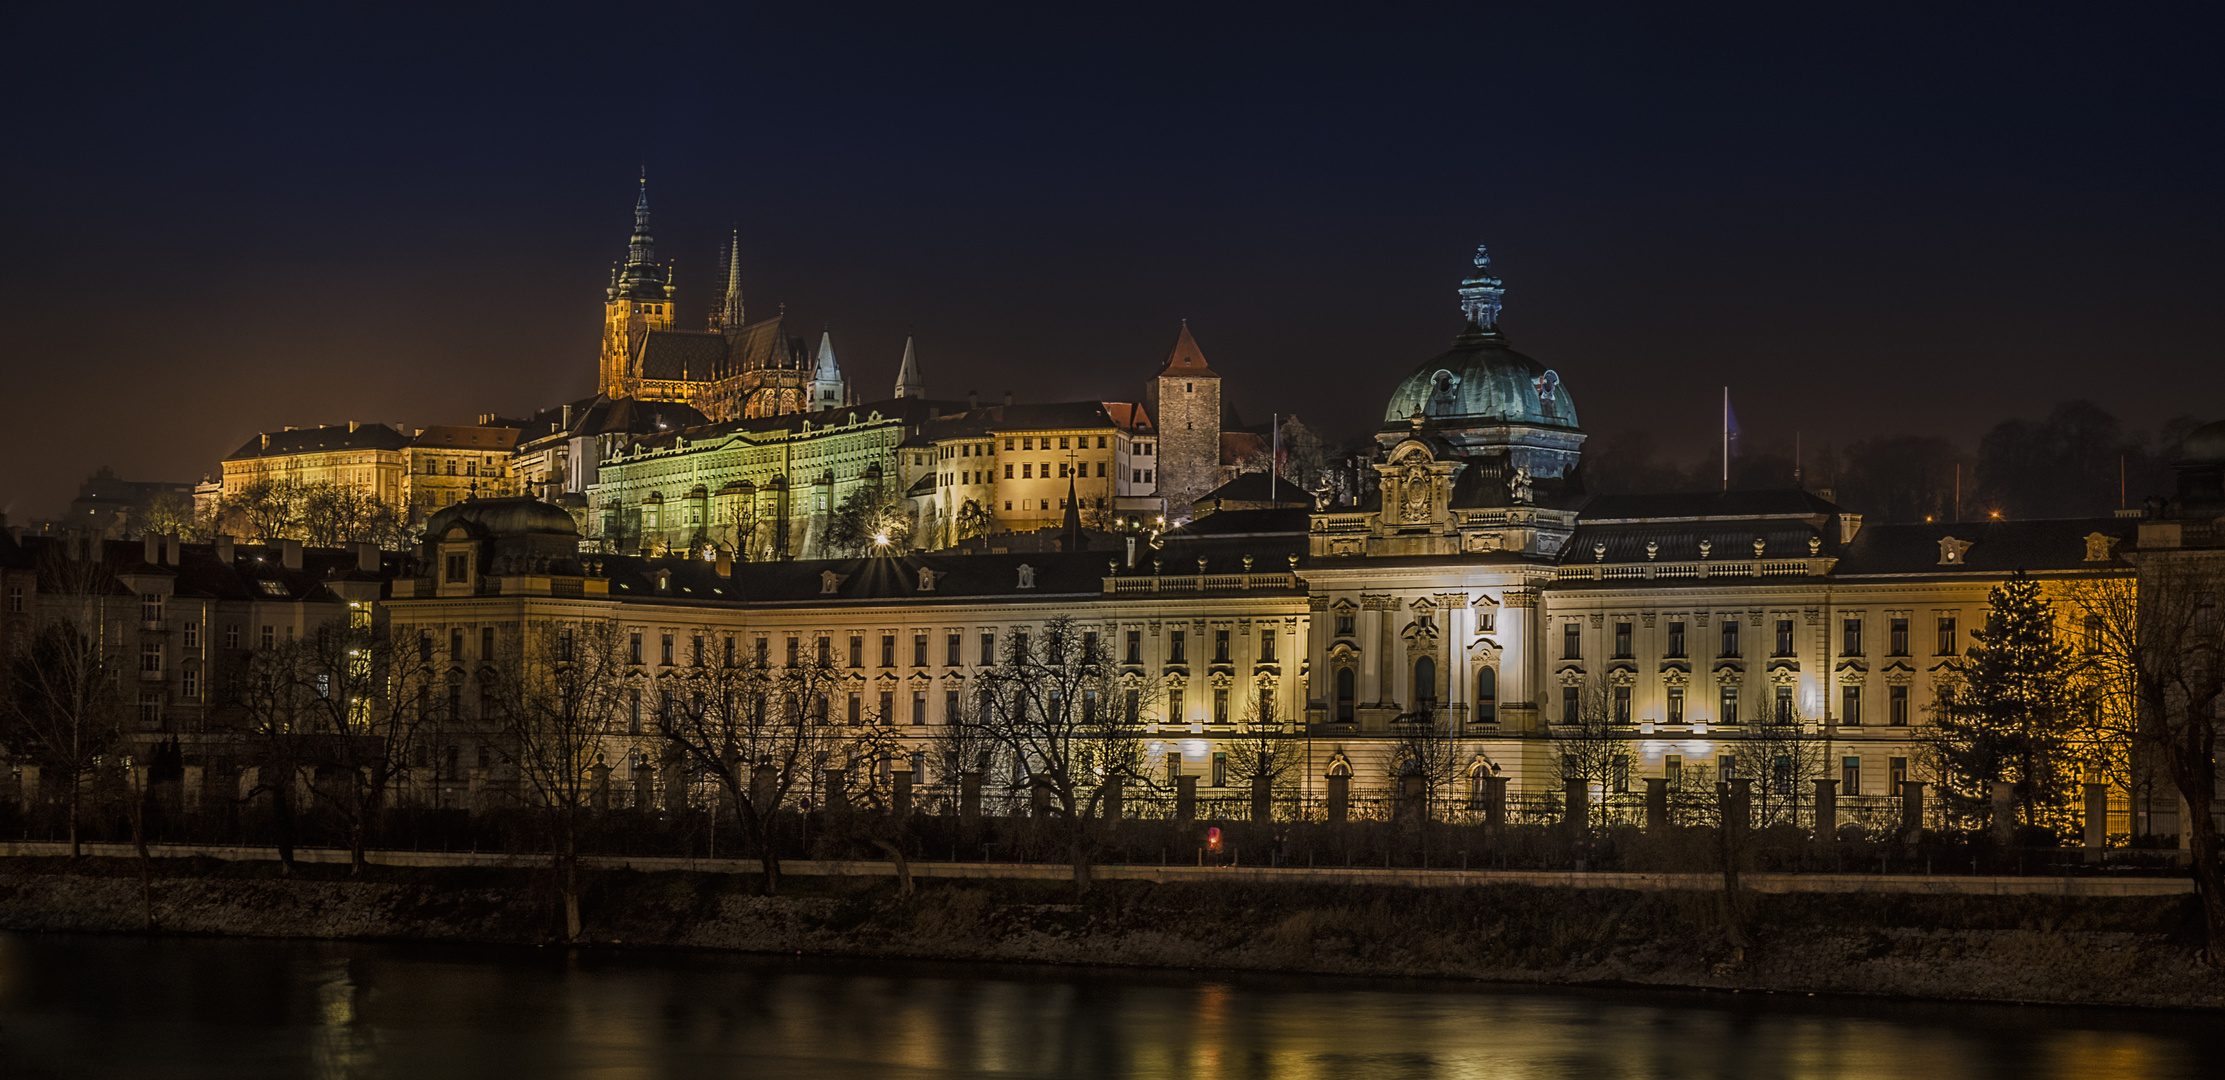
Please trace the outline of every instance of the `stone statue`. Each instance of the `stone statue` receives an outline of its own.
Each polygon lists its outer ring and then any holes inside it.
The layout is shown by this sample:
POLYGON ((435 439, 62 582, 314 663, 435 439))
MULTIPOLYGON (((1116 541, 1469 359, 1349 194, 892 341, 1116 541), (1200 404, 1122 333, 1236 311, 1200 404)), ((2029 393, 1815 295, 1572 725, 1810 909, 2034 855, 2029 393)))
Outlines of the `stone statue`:
POLYGON ((1534 500, 1533 480, 1528 468, 1517 466, 1509 479, 1510 497, 1512 502, 1522 505, 1530 504, 1534 500))

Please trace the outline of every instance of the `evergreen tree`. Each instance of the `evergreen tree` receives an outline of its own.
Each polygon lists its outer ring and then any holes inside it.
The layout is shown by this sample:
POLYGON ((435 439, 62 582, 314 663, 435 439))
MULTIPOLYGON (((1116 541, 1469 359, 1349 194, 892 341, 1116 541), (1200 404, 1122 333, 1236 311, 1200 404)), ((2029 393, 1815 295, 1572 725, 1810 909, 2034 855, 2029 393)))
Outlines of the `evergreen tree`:
POLYGON ((2076 780, 2071 743, 2077 714, 2066 699, 2069 667, 2066 651, 2056 639, 2052 611, 2037 582, 2021 571, 1991 592, 1985 626, 1971 633, 1976 642, 1942 674, 1929 739, 1950 813, 1969 821, 1986 818, 1994 780, 2015 784, 2014 804, 2025 825, 2061 825, 2076 780))

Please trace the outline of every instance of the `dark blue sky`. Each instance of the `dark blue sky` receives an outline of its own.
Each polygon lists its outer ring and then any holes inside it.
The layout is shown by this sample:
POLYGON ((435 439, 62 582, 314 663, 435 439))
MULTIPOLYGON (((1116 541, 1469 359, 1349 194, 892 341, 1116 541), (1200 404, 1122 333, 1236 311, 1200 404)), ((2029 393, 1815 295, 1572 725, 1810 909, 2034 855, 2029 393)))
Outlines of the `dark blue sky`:
POLYGON ((1708 12, 1695 6, 1401 13, 1381 8, 1019 8, 970 15, 923 4, 888 10, 819 5, 478 16, 465 4, 404 17, 278 7, 222 19, 194 10, 14 15, 4 52, 9 151, 0 157, 0 507, 18 522, 53 513, 96 464, 139 478, 196 479, 256 430, 356 419, 421 425, 544 407, 591 391, 602 286, 625 241, 637 167, 648 165, 660 253, 677 265, 687 323, 701 325, 720 237, 739 226, 753 311, 784 301, 800 326, 831 325, 846 371, 880 397, 912 331, 935 394, 1133 398, 1186 316, 1245 416, 1292 411, 1341 436, 1376 425, 1391 387, 1459 329, 1453 288, 1480 240, 1509 286, 1504 324, 1516 346, 1558 368, 1595 433, 1643 425, 1695 456, 1712 443, 1719 386, 1730 384, 1751 437, 1939 433, 1968 442, 1997 420, 2087 395, 2141 428, 2179 413, 2224 416, 2219 21, 2195 6, 1708 12))

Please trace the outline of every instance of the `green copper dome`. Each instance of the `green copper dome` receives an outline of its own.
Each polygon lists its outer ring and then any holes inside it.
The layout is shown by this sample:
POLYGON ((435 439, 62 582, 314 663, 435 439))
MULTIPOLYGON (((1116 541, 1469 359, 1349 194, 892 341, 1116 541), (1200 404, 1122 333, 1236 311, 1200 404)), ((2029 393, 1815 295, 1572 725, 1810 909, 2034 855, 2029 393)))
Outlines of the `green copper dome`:
POLYGON ((1417 407, 1433 426, 1448 428, 1510 424, 1525 424, 1574 430, 1580 427, 1572 397, 1555 372, 1537 361, 1508 347, 1502 334, 1470 324, 1448 351, 1415 368, 1400 384, 1391 397, 1384 416, 1385 429, 1408 426, 1417 407))

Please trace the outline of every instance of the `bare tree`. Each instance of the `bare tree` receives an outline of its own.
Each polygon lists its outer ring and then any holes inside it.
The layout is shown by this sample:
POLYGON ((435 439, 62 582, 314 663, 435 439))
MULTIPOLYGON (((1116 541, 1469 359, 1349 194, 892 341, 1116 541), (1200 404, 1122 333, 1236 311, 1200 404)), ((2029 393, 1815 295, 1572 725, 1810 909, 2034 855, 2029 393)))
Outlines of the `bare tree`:
POLYGON ((55 550, 44 560, 39 572, 44 584, 39 620, 26 645, 11 658, 7 693, 0 700, 0 736, 11 753, 35 761, 68 785, 68 825, 72 859, 82 856, 83 784, 103 756, 118 744, 128 707, 119 688, 124 677, 120 646, 110 632, 109 612, 131 599, 105 596, 107 573, 98 559, 70 559, 55 550))
POLYGON ((2138 577, 2092 579, 2073 587, 2072 599, 2083 616, 2089 651, 2084 661, 2094 673, 2094 685, 2116 715, 2131 718, 2136 754, 2153 754, 2181 797, 2185 812, 2180 823, 2204 909, 2208 962, 2225 967, 2225 872, 2221 872, 2214 816, 2221 697, 2225 697, 2225 621, 2218 606, 2225 593, 2225 562, 2216 553, 2159 551, 2135 555, 2138 577))
POLYGON ((1582 782, 1587 789, 1596 786, 1603 796, 1616 792, 1618 786, 1626 788, 1632 743, 1611 711, 1607 687, 1596 676, 1579 687, 1576 717, 1563 716, 1549 726, 1549 739, 1556 779, 1564 792, 1570 782, 1582 782))
POLYGON ((983 734, 1014 764, 1017 778, 1044 791, 1066 823, 1066 835, 1077 891, 1087 893, 1097 836, 1094 827, 1109 778, 1143 779, 1144 755, 1138 731, 1124 722, 1114 704, 1102 649, 1095 633, 1082 630, 1071 616, 1058 616, 1045 623, 1038 641, 1022 630, 1007 634, 1001 663, 981 673, 983 734))
POLYGON ((578 854, 597 794, 608 777, 603 741, 625 683, 625 659, 618 627, 607 620, 545 626, 507 643, 502 659, 481 674, 489 714, 510 754, 523 790, 551 830, 553 862, 563 906, 565 940, 579 940, 583 931, 579 905, 578 854))
POLYGON ((1827 775, 1826 747, 1819 730, 1795 706, 1783 710, 1771 709, 1750 727, 1736 746, 1742 762, 1750 762, 1751 789, 1755 802, 1756 824, 1761 826, 1796 822, 1801 807, 1812 800, 1813 781, 1827 775))
POLYGON ((658 708, 658 733, 692 765, 716 783, 740 830, 759 856, 768 896, 777 893, 781 871, 774 831, 780 811, 799 790, 811 791, 827 762, 842 759, 861 733, 849 727, 846 711, 837 725, 830 702, 841 681, 829 655, 803 655, 801 648, 779 667, 762 654, 688 669, 658 708))
POLYGON ((1304 753, 1303 743, 1290 734, 1271 694, 1264 694, 1249 702, 1237 736, 1221 743, 1226 749, 1229 773, 1233 779, 1249 789, 1255 802, 1264 799, 1271 805, 1291 799, 1296 794, 1304 753))
POLYGON ((341 817, 350 838, 351 868, 357 874, 365 868, 368 835, 392 792, 406 781, 420 736, 428 729, 429 688, 437 677, 428 650, 419 651, 416 641, 396 641, 387 628, 375 626, 370 609, 353 605, 347 615, 323 624, 288 649, 292 661, 277 668, 295 681, 293 724, 287 736, 301 745, 291 756, 304 765, 317 807, 341 817))

